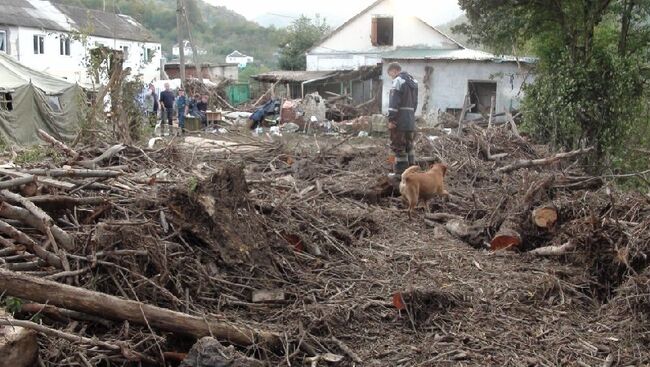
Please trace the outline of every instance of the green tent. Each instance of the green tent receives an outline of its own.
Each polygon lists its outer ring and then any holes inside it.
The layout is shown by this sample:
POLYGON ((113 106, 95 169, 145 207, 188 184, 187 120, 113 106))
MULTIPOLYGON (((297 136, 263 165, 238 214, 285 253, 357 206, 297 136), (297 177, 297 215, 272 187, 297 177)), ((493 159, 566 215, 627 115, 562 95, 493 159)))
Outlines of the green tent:
POLYGON ((13 144, 30 145, 40 142, 36 130, 42 129, 58 139, 65 141, 73 139, 79 128, 81 110, 85 104, 85 95, 83 89, 76 84, 28 68, 7 55, 0 52, 0 138, 13 144))

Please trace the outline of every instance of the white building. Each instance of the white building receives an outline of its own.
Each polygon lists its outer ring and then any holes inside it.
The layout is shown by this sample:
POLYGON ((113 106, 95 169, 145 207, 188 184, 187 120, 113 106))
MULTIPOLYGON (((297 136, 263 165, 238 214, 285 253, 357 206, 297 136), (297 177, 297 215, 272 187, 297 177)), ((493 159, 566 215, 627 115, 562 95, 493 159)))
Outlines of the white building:
POLYGON ((419 101, 417 114, 435 115, 439 111, 455 112, 462 108, 466 93, 470 95, 472 103, 477 105, 472 112, 480 112, 489 107, 491 96, 496 95, 496 110, 517 108, 522 95, 521 88, 524 83, 532 81, 529 65, 535 60, 528 58, 503 57, 468 49, 419 18, 405 13, 398 0, 378 0, 335 30, 307 53, 307 71, 354 70, 362 66, 372 66, 383 63, 383 72, 382 112, 388 112, 388 95, 392 82, 386 74, 387 64, 393 61, 401 62, 403 69, 413 75, 419 82, 419 101))
MULTIPOLYGON (((184 56, 188 57, 192 57, 193 55, 193 51, 192 44, 189 40, 184 40, 183 43, 184 56)), ((180 57, 180 50, 178 42, 177 44, 172 45, 172 55, 175 57, 180 57)), ((197 55, 206 55, 207 51, 197 46, 196 48, 197 50, 197 55)))
POLYGON ((100 46, 123 51, 125 55, 125 68, 131 68, 132 74, 141 75, 145 82, 156 80, 160 77, 161 46, 143 26, 128 16, 63 5, 43 0, 12 0, 7 4, 0 5, 0 52, 6 53, 30 68, 85 85, 93 84, 86 63, 90 50, 100 46))
POLYGON ((238 64, 240 68, 244 68, 246 67, 248 63, 250 63, 254 62, 254 58, 243 54, 237 50, 233 51, 233 52, 226 56, 226 63, 234 63, 238 64))

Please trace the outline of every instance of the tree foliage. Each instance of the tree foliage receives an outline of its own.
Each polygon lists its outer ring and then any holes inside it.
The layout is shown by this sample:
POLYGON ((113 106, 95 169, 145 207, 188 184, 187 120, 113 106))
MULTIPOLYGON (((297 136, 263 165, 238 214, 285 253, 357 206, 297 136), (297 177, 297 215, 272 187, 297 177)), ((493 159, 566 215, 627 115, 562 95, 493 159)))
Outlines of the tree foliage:
POLYGON ((561 1, 513 0, 459 0, 460 5, 466 12, 470 24, 458 26, 456 30, 465 32, 472 40, 482 43, 497 53, 532 53, 539 57, 535 83, 528 87, 523 105, 527 129, 537 138, 561 148, 572 148, 578 145, 593 145, 597 148, 593 163, 602 169, 604 163, 620 163, 630 152, 628 143, 642 129, 647 129, 647 72, 650 31, 650 0, 583 0, 561 1))
POLYGON ((305 53, 312 47, 325 35, 331 30, 325 19, 319 17, 318 15, 312 19, 302 15, 291 24, 288 28, 288 32, 284 40, 283 45, 280 51, 280 55, 279 64, 281 69, 286 70, 306 70, 306 60, 305 53))

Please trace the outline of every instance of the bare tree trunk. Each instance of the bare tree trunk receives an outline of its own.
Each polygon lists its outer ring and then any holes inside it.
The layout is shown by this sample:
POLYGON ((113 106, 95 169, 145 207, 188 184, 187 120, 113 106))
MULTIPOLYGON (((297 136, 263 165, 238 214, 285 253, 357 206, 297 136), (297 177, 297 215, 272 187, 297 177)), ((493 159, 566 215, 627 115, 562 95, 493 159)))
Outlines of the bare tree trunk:
POLYGON ((261 345, 276 350, 281 349, 282 341, 278 334, 259 330, 246 326, 211 320, 207 318, 198 317, 106 294, 75 287, 6 270, 0 268, 0 288, 4 294, 67 309, 118 321, 126 320, 142 325, 147 325, 162 330, 193 336, 198 338, 212 335, 217 338, 241 346, 261 345))

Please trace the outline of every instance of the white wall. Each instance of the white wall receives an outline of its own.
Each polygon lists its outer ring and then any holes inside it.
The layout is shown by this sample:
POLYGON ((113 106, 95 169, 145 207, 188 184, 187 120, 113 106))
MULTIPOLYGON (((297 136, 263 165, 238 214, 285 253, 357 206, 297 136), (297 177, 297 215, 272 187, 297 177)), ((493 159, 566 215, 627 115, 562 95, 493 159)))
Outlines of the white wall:
MULTIPOLYGON (((518 108, 523 95, 520 91, 525 79, 526 84, 532 83, 534 78, 525 67, 518 69, 517 63, 507 62, 502 63, 467 61, 460 60, 450 61, 417 60, 419 61, 400 61, 403 70, 412 75, 419 82, 419 99, 416 114, 420 115, 425 93, 425 87, 423 81, 426 65, 434 68, 431 80, 431 93, 429 103, 429 113, 439 110, 444 111, 448 108, 461 109, 468 89, 468 81, 489 81, 497 83, 496 112, 503 112, 504 108, 518 108)), ((387 114, 389 101, 389 93, 393 82, 387 74, 387 68, 388 62, 384 62, 382 75, 383 85, 382 112, 387 114)))
POLYGON ((350 69, 360 66, 377 64, 376 60, 380 57, 380 53, 393 50, 399 47, 417 47, 441 49, 459 49, 459 46, 417 18, 409 15, 402 11, 404 4, 400 7, 398 0, 386 0, 355 19, 309 52, 307 58, 307 70, 333 70, 350 69), (373 46, 371 40, 371 27, 373 16, 393 16, 393 46, 373 46), (354 60, 349 60, 351 55, 354 60))
POLYGON ((254 60, 254 58, 249 56, 239 57, 228 57, 230 56, 226 57, 226 62, 229 63, 235 63, 239 65, 239 67, 246 67, 247 63, 252 63, 254 60))
POLYGON ((135 41, 121 40, 90 36, 84 41, 71 39, 70 46, 70 55, 60 55, 60 38, 66 34, 58 32, 44 32, 35 28, 17 27, 10 30, 10 54, 23 64, 31 68, 75 82, 79 82, 83 84, 91 84, 84 61, 87 56, 87 51, 99 45, 103 45, 112 49, 120 49, 124 46, 128 46, 128 53, 124 66, 132 68, 132 75, 141 74, 145 82, 157 80, 160 74, 161 47, 159 43, 147 43, 135 41), (44 35, 44 54, 34 54, 33 35, 44 35), (144 54, 146 47, 156 51, 150 63, 144 61, 144 54))
POLYGON ((308 54, 306 59, 307 65, 307 70, 312 71, 345 70, 355 70, 362 66, 373 66, 382 62, 381 55, 376 53, 374 54, 361 54, 347 53, 345 54, 308 54))

